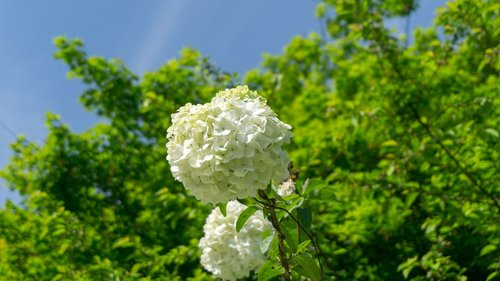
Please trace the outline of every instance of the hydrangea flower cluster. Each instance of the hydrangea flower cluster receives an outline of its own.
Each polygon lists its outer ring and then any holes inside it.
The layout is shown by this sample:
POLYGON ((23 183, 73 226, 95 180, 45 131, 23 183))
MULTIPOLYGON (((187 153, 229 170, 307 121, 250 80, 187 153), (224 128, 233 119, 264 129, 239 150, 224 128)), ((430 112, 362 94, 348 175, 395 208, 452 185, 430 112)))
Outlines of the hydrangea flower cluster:
POLYGON ((288 179, 288 180, 283 182, 279 184, 277 191, 278 194, 282 197, 284 197, 295 193, 296 187, 295 188, 295 183, 292 179, 288 179))
POLYGON ((288 142, 292 136, 291 126, 280 121, 270 107, 266 104, 266 100, 253 91, 249 90, 247 86, 241 86, 219 92, 209 103, 198 105, 187 104, 179 109, 177 113, 172 115, 172 125, 167 131, 167 159, 170 165, 173 176, 183 184, 198 199, 207 203, 218 203, 239 198, 255 197, 259 189, 265 189, 271 180, 279 182, 289 176, 287 167, 289 162, 287 155, 282 149, 282 145, 288 142))
POLYGON ((261 234, 265 231, 272 228, 271 223, 263 217, 262 211, 258 211, 251 216, 240 231, 236 233, 235 225, 239 215, 247 207, 237 201, 228 201, 226 209, 226 217, 222 214, 219 208, 215 208, 208 217, 204 226, 205 236, 200 240, 199 245, 202 250, 201 263, 205 268, 219 278, 226 280, 235 280, 249 276, 249 271, 258 269, 266 260, 266 258, 260 249, 261 234))

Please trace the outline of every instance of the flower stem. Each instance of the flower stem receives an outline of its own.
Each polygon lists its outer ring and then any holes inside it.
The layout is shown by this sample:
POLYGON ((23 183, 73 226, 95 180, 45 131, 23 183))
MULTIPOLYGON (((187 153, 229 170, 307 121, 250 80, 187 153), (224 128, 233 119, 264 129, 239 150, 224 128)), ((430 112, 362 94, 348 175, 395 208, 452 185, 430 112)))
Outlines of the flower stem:
POLYGON ((278 235, 278 243, 280 262, 284 270, 283 276, 283 280, 287 281, 291 281, 291 276, 288 259, 286 253, 286 249, 284 243, 285 236, 281 229, 279 222, 274 209, 275 205, 275 201, 269 198, 263 190, 259 190, 259 194, 263 199, 267 201, 268 204, 265 204, 264 207, 269 211, 271 222, 278 235))

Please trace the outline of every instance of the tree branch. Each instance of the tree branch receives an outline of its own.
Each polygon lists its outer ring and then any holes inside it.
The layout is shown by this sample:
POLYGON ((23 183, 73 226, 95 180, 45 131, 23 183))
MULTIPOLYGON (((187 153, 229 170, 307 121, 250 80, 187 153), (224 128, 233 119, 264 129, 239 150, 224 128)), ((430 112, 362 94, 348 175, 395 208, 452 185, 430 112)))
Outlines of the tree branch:
MULTIPOLYGON (((296 217, 286 209, 275 205, 270 205, 257 199, 255 199, 256 201, 264 206, 269 209, 270 208, 275 208, 279 210, 281 210, 287 213, 303 232, 307 235, 310 240, 317 255, 317 259, 319 264, 320 270, 320 280, 323 280, 323 275, 324 273, 321 261, 318 256, 322 256, 320 249, 317 245, 314 238, 311 233, 309 233, 296 217)), ((259 192, 259 196, 261 191, 265 194, 262 190, 260 191, 259 192)), ((263 197, 262 194, 261 197, 263 197)))
POLYGON ((263 204, 270 214, 271 222, 274 228, 277 232, 278 238, 278 244, 280 260, 281 265, 284 269, 283 278, 286 281, 291 281, 291 276, 288 259, 286 253, 284 242, 285 236, 281 229, 278 218, 277 217, 274 208, 276 208, 275 203, 267 195, 263 190, 259 190, 259 194, 262 198, 268 202, 267 204, 263 204))
POLYGON ((487 190, 478 182, 473 175, 462 166, 460 162, 446 147, 443 143, 440 138, 436 137, 431 130, 428 124, 423 121, 420 115, 417 110, 414 106, 410 104, 410 108, 412 111, 418 123, 424 128, 427 133, 451 159, 462 173, 468 178, 471 183, 475 186, 485 195, 492 200, 493 204, 495 205, 498 210, 500 210, 500 204, 497 198, 487 190))
MULTIPOLYGON (((468 178, 470 182, 480 190, 480 192, 487 196, 493 203, 496 208, 500 211, 500 204, 497 198, 482 186, 479 182, 473 175, 462 166, 460 162, 446 147, 443 143, 431 130, 429 125, 423 121, 419 113, 413 104, 408 104, 416 120, 424 129, 429 136, 435 140, 438 145, 452 160, 460 171, 468 178)), ((387 59, 391 65, 399 80, 400 88, 401 88, 404 81, 408 80, 412 82, 417 83, 410 78, 406 79, 401 72, 396 62, 391 58, 387 59)), ((438 66, 435 70, 432 77, 430 79, 434 78, 441 65, 438 64, 438 66)), ((377 43, 382 50, 385 51, 385 49, 383 45, 378 44, 380 42, 374 42, 377 43)), ((445 57, 449 56, 451 49, 448 49, 445 55, 445 57)), ((381 60, 381 65, 383 65, 382 57, 376 53, 377 57, 381 60)), ((452 43, 456 42, 457 38, 454 36, 452 43)), ((426 87, 421 87, 424 89, 426 87)))

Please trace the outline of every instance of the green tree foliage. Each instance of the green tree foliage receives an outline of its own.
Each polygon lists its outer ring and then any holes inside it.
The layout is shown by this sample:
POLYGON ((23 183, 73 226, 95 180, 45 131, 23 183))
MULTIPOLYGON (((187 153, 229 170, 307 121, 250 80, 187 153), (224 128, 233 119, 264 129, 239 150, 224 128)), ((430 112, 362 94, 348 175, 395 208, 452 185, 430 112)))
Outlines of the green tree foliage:
POLYGON ((45 144, 38 145, 21 138, 13 145, 14 155, 10 163, 1 173, 11 188, 19 190, 26 198, 21 207, 8 203, 0 212, 0 280, 212 280, 199 264, 198 240, 202 235, 202 226, 210 208, 185 193, 184 188, 172 178, 165 157, 165 131, 175 110, 186 103, 206 102, 219 90, 242 83, 264 95, 283 121, 293 126, 294 138, 288 149, 295 166, 301 171, 299 182, 310 177, 308 205, 313 213, 312 230, 320 249, 320 256, 327 278, 338 280, 493 280, 500 277, 500 250, 499 105, 500 5, 492 0, 476 1, 456 0, 439 9, 433 27, 415 29, 413 36, 399 37, 385 27, 384 22, 391 17, 409 17, 418 6, 418 1, 326 0, 318 4, 316 14, 325 24, 326 36, 294 37, 281 55, 265 57, 261 68, 249 71, 242 80, 219 70, 194 49, 183 50, 178 58, 139 78, 119 61, 87 56, 80 40, 56 39, 57 57, 70 67, 70 76, 81 80, 88 87, 81 97, 83 105, 107 121, 81 133, 74 133, 54 115, 49 115, 47 122, 49 133, 45 144))

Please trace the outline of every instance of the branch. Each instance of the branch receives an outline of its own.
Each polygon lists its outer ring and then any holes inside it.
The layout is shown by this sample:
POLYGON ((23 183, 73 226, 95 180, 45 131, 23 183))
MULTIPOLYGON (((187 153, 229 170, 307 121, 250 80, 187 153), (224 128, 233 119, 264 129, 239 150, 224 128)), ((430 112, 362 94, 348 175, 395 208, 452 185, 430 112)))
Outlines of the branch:
POLYGON ((315 251, 316 252, 318 257, 317 259, 319 264, 320 270, 320 280, 323 280, 323 269, 321 261, 319 258, 320 255, 321 257, 321 253, 313 237, 302 225, 299 220, 292 215, 287 209, 281 207, 275 206, 276 209, 282 210, 286 212, 295 222, 303 232, 307 235, 311 242, 315 251))
MULTIPOLYGON (((497 198, 492 194, 487 191, 474 177, 474 176, 461 165, 459 160, 449 151, 443 143, 431 130, 429 125, 422 120, 420 115, 415 107, 411 103, 409 106, 414 116, 417 121, 425 130, 430 137, 434 139, 439 146, 452 160, 461 172, 468 178, 470 182, 480 190, 486 196, 493 201, 493 203, 498 210, 500 210, 500 204, 497 198)), ((399 79, 399 84, 402 85, 402 82, 408 80, 415 83, 417 83, 410 78, 406 79, 401 72, 397 64, 389 57, 388 60, 394 70, 394 71, 399 79)), ((441 65, 438 65, 433 74, 430 78, 432 80, 436 75, 441 65)), ((383 69, 383 63, 382 58, 377 52, 376 54, 380 61, 383 69)), ((445 56, 445 58, 449 56, 451 49, 447 49, 445 56)), ((385 50, 384 46, 377 43, 382 50, 386 51, 385 50)), ((455 35, 452 42, 456 42, 457 38, 455 35)), ((426 89, 425 86, 421 88, 426 89)))
MULTIPOLYGON (((315 240, 312 235, 307 231, 296 217, 286 209, 275 205, 271 205, 265 202, 263 202, 255 198, 254 198, 257 202, 263 205, 267 208, 275 208, 283 211, 287 213, 294 221, 299 227, 308 237, 310 240, 317 255, 317 260, 319 264, 320 270, 320 280, 323 280, 323 269, 321 261, 318 256, 322 256, 321 252, 315 241, 315 240)), ((260 193, 262 191, 267 198, 267 195, 261 190, 260 192, 259 190, 259 195, 265 199, 260 193)))
POLYGON ((482 193, 492 200, 497 209, 500 210, 500 204, 495 196, 489 192, 476 180, 472 174, 463 167, 458 159, 450 152, 439 138, 434 135, 430 128, 428 124, 423 121, 417 110, 414 106, 410 104, 410 107, 417 121, 425 130, 430 137, 435 140, 435 141, 439 146, 450 158, 460 170, 469 180, 472 184, 478 188, 482 193))
POLYGON ((276 207, 273 201, 267 196, 263 190, 259 190, 259 194, 262 198, 271 203, 263 204, 269 212, 271 218, 271 222, 273 226, 277 232, 278 236, 278 242, 280 261, 281 264, 284 269, 283 277, 285 281, 291 281, 291 275, 287 256, 286 255, 286 251, 284 243, 285 236, 281 229, 278 219, 274 210, 276 207))

